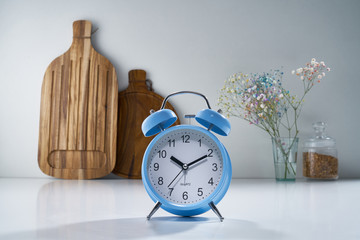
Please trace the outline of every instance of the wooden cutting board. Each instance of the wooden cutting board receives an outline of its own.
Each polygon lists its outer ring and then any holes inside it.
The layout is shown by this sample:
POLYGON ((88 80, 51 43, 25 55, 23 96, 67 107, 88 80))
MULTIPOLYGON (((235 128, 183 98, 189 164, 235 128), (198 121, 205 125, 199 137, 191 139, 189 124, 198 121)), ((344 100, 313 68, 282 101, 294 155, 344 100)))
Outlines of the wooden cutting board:
MULTIPOLYGON (((127 89, 119 93, 118 115, 117 152, 117 158, 115 167, 113 173, 125 178, 140 179, 141 177, 141 166, 144 153, 148 145, 155 136, 151 137, 144 137, 141 128, 142 123, 144 119, 150 115, 150 109, 159 110, 164 98, 150 90, 146 83, 146 72, 143 70, 133 70, 129 72, 129 85, 127 89)), ((167 102, 166 108, 175 111, 169 102, 167 102)), ((180 124, 179 119, 174 124, 180 124)))
POLYGON ((68 179, 87 179, 103 177, 113 170, 116 159, 116 147, 118 91, 118 84, 115 69, 108 59, 96 52, 91 44, 91 33, 92 25, 90 21, 81 20, 73 22, 73 41, 69 50, 62 55, 53 60, 46 70, 42 85, 38 156, 39 168, 46 174, 54 177, 68 179))

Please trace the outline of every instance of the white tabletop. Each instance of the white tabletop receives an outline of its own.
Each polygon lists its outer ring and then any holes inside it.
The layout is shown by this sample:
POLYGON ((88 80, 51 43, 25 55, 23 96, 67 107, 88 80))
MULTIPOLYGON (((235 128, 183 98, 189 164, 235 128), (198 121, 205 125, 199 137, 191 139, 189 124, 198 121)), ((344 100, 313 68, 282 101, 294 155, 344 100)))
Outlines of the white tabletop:
POLYGON ((277 182, 271 179, 233 179, 228 192, 217 207, 225 219, 222 223, 211 210, 199 216, 189 218, 173 216, 161 209, 147 222, 146 217, 154 205, 148 196, 140 180, 109 179, 95 180, 74 180, 15 178, 0 178, 0 239, 108 239, 271 239, 360 239, 360 180, 316 181, 297 180, 296 182, 277 182))

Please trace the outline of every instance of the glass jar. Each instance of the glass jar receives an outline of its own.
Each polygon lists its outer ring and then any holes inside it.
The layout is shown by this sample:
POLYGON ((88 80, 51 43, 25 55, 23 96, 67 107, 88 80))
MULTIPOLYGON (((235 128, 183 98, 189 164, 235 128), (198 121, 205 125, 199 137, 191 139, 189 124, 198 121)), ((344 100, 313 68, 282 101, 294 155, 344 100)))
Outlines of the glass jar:
POLYGON ((325 131, 326 125, 324 122, 317 122, 312 125, 315 131, 315 136, 308 139, 304 142, 303 149, 303 176, 310 179, 338 179, 338 162, 336 144, 335 139, 325 135, 325 131))

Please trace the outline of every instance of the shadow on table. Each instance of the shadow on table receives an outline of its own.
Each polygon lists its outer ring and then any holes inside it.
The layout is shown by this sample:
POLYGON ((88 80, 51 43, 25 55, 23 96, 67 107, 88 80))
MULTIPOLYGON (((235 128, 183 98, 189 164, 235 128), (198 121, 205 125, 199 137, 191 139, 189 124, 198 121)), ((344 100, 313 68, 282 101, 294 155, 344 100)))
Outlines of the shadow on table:
POLYGON ((88 240, 95 239, 140 239, 145 238, 162 239, 256 239, 281 239, 286 237, 282 233, 267 229, 263 229, 252 222, 236 219, 226 219, 222 223, 216 218, 194 217, 154 217, 149 221, 144 218, 133 218, 117 219, 83 222, 64 225, 56 227, 14 233, 3 236, 6 239, 84 239, 88 240))
POLYGON ((1 236, 0 239, 15 240, 50 239, 82 239, 86 240, 99 239, 109 240, 114 239, 211 239, 287 239, 281 232, 263 228, 254 222, 238 219, 227 218, 222 222, 215 216, 210 218, 201 216, 191 217, 185 217, 171 216, 161 217, 155 216, 148 221, 145 217, 106 219, 89 221, 86 219, 92 219, 96 216, 100 217, 99 211, 104 212, 110 212, 116 209, 116 201, 114 189, 100 182, 88 181, 66 181, 60 180, 49 183, 43 186, 38 193, 37 206, 37 229, 11 233, 1 236), (93 206, 100 203, 101 209, 93 206), (93 194, 97 192, 102 194, 93 194))

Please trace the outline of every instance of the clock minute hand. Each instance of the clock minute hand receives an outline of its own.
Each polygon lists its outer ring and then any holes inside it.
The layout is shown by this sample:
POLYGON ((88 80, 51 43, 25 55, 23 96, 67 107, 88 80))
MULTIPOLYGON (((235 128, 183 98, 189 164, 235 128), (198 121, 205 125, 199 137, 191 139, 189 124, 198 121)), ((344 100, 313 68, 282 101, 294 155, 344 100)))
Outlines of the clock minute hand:
POLYGON ((186 165, 189 167, 194 164, 206 158, 208 156, 206 155, 203 156, 193 161, 186 165))

